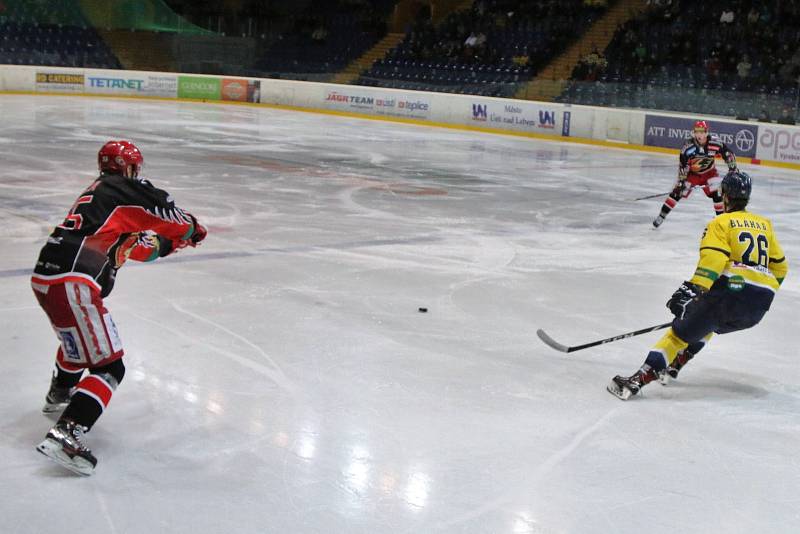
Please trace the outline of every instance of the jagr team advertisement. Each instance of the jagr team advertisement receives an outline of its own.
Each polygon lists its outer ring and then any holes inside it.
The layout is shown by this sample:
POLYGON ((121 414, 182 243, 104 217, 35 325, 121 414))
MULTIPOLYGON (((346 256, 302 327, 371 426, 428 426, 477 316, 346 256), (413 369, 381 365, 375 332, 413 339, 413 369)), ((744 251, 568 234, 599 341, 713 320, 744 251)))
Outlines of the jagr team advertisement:
POLYGON ((325 86, 322 95, 321 107, 327 109, 360 113, 379 116, 386 116, 424 120, 430 120, 432 109, 430 96, 423 93, 409 93, 397 91, 378 91, 352 86, 325 86))

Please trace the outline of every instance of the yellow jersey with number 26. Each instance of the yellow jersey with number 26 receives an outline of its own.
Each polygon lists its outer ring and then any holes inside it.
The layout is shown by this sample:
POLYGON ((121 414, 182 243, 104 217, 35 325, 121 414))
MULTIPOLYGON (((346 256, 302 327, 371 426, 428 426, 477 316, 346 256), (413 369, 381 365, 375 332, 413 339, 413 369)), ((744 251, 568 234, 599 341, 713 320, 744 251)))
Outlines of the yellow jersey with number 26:
POLYGON ((700 243, 700 258, 695 272, 690 281, 707 289, 721 276, 728 277, 728 287, 733 290, 743 289, 745 283, 777 291, 788 271, 788 262, 774 232, 772 222, 768 219, 759 215, 742 210, 720 214, 708 223, 700 243))

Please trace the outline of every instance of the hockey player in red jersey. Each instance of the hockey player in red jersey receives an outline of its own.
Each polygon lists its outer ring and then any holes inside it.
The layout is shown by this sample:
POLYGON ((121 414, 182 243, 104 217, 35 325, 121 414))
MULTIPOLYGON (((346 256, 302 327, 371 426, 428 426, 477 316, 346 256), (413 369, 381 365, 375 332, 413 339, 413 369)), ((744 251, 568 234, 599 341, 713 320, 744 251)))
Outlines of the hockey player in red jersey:
POLYGON ((109 141, 99 150, 98 161, 100 175, 76 200, 63 222, 54 229, 41 251, 31 280, 35 296, 48 317, 60 343, 56 357, 56 366, 43 409, 44 413, 64 412, 36 449, 77 474, 91 475, 97 460, 81 440, 83 433, 89 431, 107 407, 112 395, 124 376, 123 349, 115 324, 103 300, 112 290, 117 272, 127 259, 151 261, 188 246, 195 247, 206 237, 207 231, 194 216, 176 206, 169 194, 139 176, 144 157, 136 146, 126 141, 109 141))
POLYGON ((713 200, 716 215, 723 213, 722 197, 719 191, 720 178, 715 165, 715 156, 720 155, 728 165, 729 170, 736 170, 737 166, 735 156, 728 146, 717 137, 709 134, 709 127, 707 121, 699 120, 694 123, 692 139, 682 147, 679 157, 679 171, 678 178, 672 191, 662 206, 660 212, 653 222, 653 226, 657 228, 661 225, 666 217, 682 198, 687 198, 694 187, 701 187, 706 195, 713 200))

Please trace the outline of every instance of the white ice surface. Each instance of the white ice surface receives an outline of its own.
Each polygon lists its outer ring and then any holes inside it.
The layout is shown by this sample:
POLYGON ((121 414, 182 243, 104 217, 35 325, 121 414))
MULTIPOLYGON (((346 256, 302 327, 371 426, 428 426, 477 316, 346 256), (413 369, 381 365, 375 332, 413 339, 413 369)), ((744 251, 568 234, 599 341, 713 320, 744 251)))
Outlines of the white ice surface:
POLYGON ((694 269, 701 230, 712 214, 711 202, 699 193, 682 202, 657 232, 650 227, 661 201, 632 201, 635 197, 669 190, 677 171, 674 156, 239 106, 0 95, 0 312, 3 371, 0 375, 0 531, 11 533, 509 533, 791 533, 800 529, 800 382, 798 305, 800 173, 745 165, 755 179, 751 209, 773 219, 793 269, 763 323, 748 331, 718 337, 668 388, 651 383, 640 398, 624 403, 604 391, 610 377, 637 369, 659 332, 567 355, 544 346, 534 332, 541 327, 562 343, 577 344, 667 321, 666 298, 694 269), (94 477, 77 479, 33 450, 52 423, 40 413, 56 347, 55 337, 29 286, 29 274, 45 237, 95 175, 96 151, 108 138, 132 138, 146 156, 146 175, 211 228, 205 244, 149 265, 126 264, 107 303, 125 342, 127 374, 106 412, 85 440, 100 460, 94 477))

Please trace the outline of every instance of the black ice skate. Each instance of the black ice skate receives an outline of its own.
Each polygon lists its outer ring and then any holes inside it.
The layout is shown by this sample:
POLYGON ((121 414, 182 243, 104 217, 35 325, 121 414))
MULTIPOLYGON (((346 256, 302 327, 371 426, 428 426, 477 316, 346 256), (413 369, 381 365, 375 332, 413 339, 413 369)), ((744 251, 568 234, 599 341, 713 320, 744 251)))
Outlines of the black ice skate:
POLYGON ((654 369, 650 368, 644 369, 644 367, 629 377, 625 377, 618 375, 614 377, 607 387, 609 392, 622 400, 627 400, 631 397, 639 393, 642 387, 648 383, 658 378, 658 374, 654 369))
POLYGON ((37 446, 36 450, 73 472, 85 476, 92 475, 97 461, 89 449, 82 444, 81 439, 85 431, 85 427, 80 426, 73 421, 67 420, 58 422, 48 433, 44 441, 37 446))
POLYGON ((42 412, 46 414, 61 411, 68 405, 71 399, 73 388, 69 387, 64 387, 58 386, 55 374, 51 380, 50 388, 46 396, 42 412))
POLYGON ((666 218, 662 215, 660 213, 653 221, 652 223, 654 228, 658 228, 663 222, 666 218))
POLYGON ((676 357, 666 370, 666 374, 673 379, 677 379, 678 373, 695 355, 687 349, 684 349, 677 354, 676 357))

